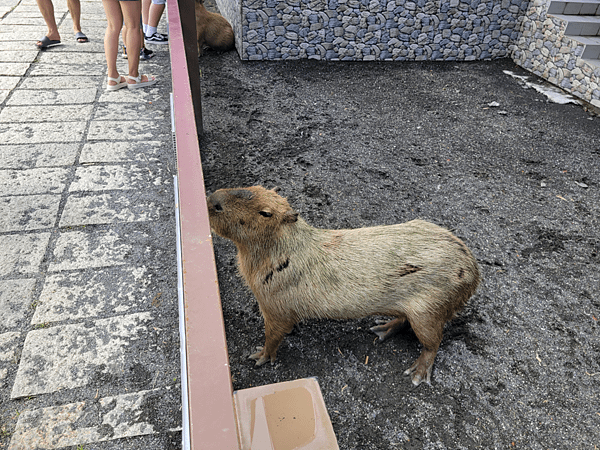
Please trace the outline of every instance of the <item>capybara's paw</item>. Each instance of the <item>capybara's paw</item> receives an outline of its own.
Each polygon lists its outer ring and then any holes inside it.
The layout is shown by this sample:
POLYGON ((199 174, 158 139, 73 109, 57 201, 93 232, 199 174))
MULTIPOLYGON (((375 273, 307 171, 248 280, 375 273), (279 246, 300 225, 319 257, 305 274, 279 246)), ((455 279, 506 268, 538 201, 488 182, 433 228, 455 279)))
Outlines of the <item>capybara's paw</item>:
POLYGON ((414 386, 418 386, 424 381, 431 386, 431 380, 432 364, 429 365, 423 362, 421 356, 411 367, 404 372, 404 375, 411 376, 411 379, 414 386))
POLYGON ((401 329, 405 321, 400 319, 395 319, 390 321, 382 320, 376 320, 377 326, 372 327, 369 329, 378 336, 380 341, 383 341, 398 333, 401 329))
POLYGON ((257 347, 258 352, 254 353, 249 356, 249 360, 250 359, 256 360, 256 366, 260 366, 264 364, 270 360, 271 360, 272 365, 274 362, 274 358, 270 358, 266 353, 265 349, 262 347, 257 347))

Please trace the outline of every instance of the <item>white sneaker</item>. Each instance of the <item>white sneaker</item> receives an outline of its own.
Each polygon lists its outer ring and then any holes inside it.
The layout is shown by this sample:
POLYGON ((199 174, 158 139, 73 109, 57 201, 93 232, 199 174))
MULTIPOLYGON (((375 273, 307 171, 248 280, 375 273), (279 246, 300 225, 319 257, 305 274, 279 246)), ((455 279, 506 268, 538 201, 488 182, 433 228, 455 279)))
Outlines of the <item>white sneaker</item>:
POLYGON ((145 36, 145 41, 144 39, 145 44, 156 44, 161 45, 168 44, 168 36, 160 33, 155 32, 155 33, 150 36, 145 36))

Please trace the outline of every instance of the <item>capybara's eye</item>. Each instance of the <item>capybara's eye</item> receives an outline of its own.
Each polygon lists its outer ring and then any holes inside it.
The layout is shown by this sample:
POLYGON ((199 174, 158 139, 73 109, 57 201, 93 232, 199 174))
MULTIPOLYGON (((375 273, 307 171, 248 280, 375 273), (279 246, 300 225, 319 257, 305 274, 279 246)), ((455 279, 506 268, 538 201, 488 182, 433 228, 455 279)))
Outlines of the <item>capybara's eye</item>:
POLYGON ((265 211, 261 211, 258 213, 264 217, 271 217, 272 215, 272 213, 265 211))

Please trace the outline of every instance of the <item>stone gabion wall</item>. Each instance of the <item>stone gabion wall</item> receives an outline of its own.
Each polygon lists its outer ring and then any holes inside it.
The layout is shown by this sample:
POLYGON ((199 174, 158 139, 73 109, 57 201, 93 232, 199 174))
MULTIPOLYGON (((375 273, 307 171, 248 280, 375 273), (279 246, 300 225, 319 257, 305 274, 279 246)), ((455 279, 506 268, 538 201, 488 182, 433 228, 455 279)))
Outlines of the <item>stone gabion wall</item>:
POLYGON ((523 21, 522 32, 513 49, 512 58, 517 64, 582 99, 600 108, 600 68, 592 66, 580 57, 584 49, 583 45, 563 35, 567 24, 559 19, 546 15, 550 0, 533 0, 523 21))
MULTIPOLYGON (((275 60, 304 58, 330 60, 466 60, 489 59, 508 56, 512 50, 510 46, 518 39, 521 22, 528 5, 529 0, 414 0, 241 0, 242 47, 238 49, 242 59, 259 60, 264 59, 275 60)), ((220 0, 235 2, 239 0, 220 0)))
POLYGON ((235 37, 235 44, 240 54, 243 47, 242 20, 241 21, 242 1, 244 0, 214 0, 220 12, 228 21, 232 26, 235 37))

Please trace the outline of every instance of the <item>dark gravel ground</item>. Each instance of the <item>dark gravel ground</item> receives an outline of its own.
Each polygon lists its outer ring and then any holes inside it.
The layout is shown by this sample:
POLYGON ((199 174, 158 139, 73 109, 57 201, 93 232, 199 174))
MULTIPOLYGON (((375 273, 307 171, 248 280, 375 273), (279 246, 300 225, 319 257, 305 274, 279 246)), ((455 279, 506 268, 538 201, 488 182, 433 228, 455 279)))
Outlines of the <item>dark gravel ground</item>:
POLYGON ((482 269, 483 283, 462 313, 447 325, 430 384, 415 388, 402 373, 419 355, 421 345, 410 330, 380 345, 369 330, 374 318, 349 321, 312 321, 301 324, 282 342, 275 365, 257 368, 247 357, 265 337, 256 301, 236 273, 234 244, 216 236, 214 243, 235 389, 313 376, 318 378, 341 449, 473 449, 477 448, 594 449, 600 442, 600 235, 597 228, 600 209, 600 119, 587 113, 581 106, 549 104, 544 96, 522 86, 502 70, 526 74, 509 60, 469 63, 411 63, 241 62, 235 52, 220 54, 208 51, 201 61, 204 126, 201 150, 207 190, 254 185, 277 186, 310 225, 326 228, 350 228, 425 219, 453 230, 474 252, 482 269))

